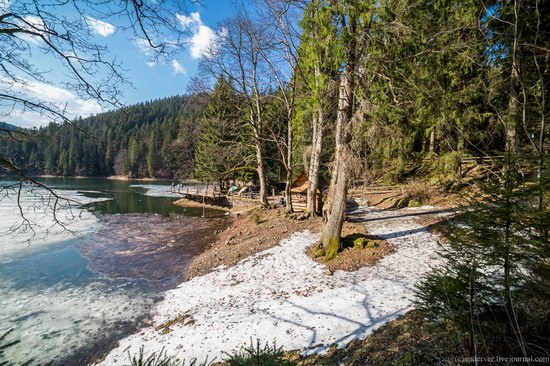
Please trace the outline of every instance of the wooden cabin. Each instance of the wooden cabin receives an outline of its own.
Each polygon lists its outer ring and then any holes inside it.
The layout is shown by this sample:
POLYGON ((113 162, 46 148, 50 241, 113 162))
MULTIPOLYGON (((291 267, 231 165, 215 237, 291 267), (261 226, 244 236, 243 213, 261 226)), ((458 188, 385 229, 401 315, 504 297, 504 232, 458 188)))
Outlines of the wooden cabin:
MULTIPOLYGON (((305 211, 307 207, 307 193, 309 182, 306 172, 302 172, 293 182, 291 190, 291 196, 292 204, 294 211, 305 211)), ((319 177, 319 185, 317 189, 317 209, 320 211, 323 205, 323 197, 322 193, 324 189, 328 187, 328 183, 321 177, 319 177)))

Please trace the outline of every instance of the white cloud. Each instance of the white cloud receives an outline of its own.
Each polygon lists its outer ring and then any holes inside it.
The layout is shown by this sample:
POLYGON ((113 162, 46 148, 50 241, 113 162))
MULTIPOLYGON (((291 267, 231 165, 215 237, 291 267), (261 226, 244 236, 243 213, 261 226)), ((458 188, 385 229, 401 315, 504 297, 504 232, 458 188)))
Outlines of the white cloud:
POLYGON ((116 27, 113 25, 106 22, 89 17, 86 17, 86 21, 89 27, 91 27, 93 32, 103 37, 107 37, 111 35, 116 31, 116 27))
POLYGON ((142 38, 136 38, 138 37, 134 38, 134 43, 143 54, 150 57, 151 55, 152 57, 153 53, 147 40, 146 40, 142 38))
POLYGON ((176 13, 176 17, 182 27, 191 31, 192 35, 189 39, 190 48, 189 48, 191 56, 195 59, 208 56, 218 37, 215 31, 211 28, 203 24, 199 13, 194 12, 187 16, 176 13))
POLYGON ((198 25, 202 25, 202 21, 200 17, 200 13, 194 12, 187 16, 179 14, 175 14, 177 19, 184 29, 194 26, 198 25))
MULTIPOLYGON (((183 29, 189 31, 191 35, 187 40, 190 54, 193 59, 198 59, 202 57, 208 57, 214 47, 219 35, 211 28, 203 24, 200 14, 198 12, 194 12, 188 15, 174 14, 177 20, 183 29)), ((154 54, 146 40, 138 38, 134 38, 134 43, 144 55, 152 58, 154 54)), ((186 71, 178 61, 172 61, 171 65, 175 73, 185 73, 186 71)), ((156 65, 156 60, 150 60, 146 63, 151 67, 156 65)))
POLYGON ((211 48, 214 44, 218 36, 216 34, 212 29, 206 26, 200 26, 199 31, 192 36, 190 40, 191 45, 190 48, 191 56, 196 59, 207 56, 211 53, 211 48))
POLYGON ((104 110, 97 101, 91 99, 87 100, 80 99, 79 97, 68 90, 45 83, 33 82, 28 82, 27 87, 30 94, 35 96, 39 99, 58 105, 66 105, 67 113, 75 117, 80 115, 84 116, 88 116, 92 114, 101 112, 104 110))
POLYGON ((174 72, 174 73, 179 74, 186 74, 186 71, 184 67, 176 60, 172 60, 172 68, 174 72))
POLYGON ((43 19, 37 16, 29 15, 30 16, 26 16, 23 18, 25 22, 29 23, 32 27, 42 31, 46 29, 45 23, 44 23, 43 19))
MULTIPOLYGON (((78 116, 86 117, 92 114, 103 112, 103 109, 97 101, 92 99, 86 100, 80 98, 68 90, 49 84, 26 80, 22 83, 12 84, 4 78, 0 78, 0 85, 3 86, 9 85, 8 88, 19 97, 21 97, 33 102, 47 105, 54 109, 62 111, 68 119, 72 119, 78 116)), ((9 123, 11 119, 16 124, 28 127, 33 127, 43 125, 48 123, 52 120, 46 116, 36 112, 28 110, 14 109, 8 118, 2 119, 9 123)))
MULTIPOLYGON (((29 16, 31 15, 23 17, 24 22, 21 22, 20 24, 22 28, 36 33, 40 33, 46 31, 46 26, 42 18, 35 16, 29 16)), ((37 44, 41 43, 41 39, 39 36, 22 33, 17 36, 30 43, 37 44)))

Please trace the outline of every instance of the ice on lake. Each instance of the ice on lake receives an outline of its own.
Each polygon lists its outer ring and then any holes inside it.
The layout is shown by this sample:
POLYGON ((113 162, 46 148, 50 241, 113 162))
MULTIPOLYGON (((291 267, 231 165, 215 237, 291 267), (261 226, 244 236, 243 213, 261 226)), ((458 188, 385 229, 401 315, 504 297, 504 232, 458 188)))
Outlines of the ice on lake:
POLYGON ((98 347, 110 348, 110 343, 138 325, 140 319, 146 317, 157 295, 144 285, 143 281, 112 280, 87 270, 87 261, 73 248, 84 238, 89 237, 102 227, 100 219, 85 208, 85 204, 107 200, 101 192, 93 191, 57 190, 61 198, 56 204, 56 198, 43 189, 24 185, 19 197, 17 184, 13 190, 4 190, 0 202, 0 309, 0 336, 8 333, 4 342, 20 341, 4 350, 4 355, 0 362, 17 365, 32 360, 33 365, 47 364, 53 360, 55 364, 85 364, 99 352, 98 347), (51 209, 57 204, 56 210, 51 209))
POLYGON ((20 196, 17 188, 2 196, 0 200, 0 263, 12 256, 24 252, 39 249, 44 246, 54 244, 71 237, 87 235, 96 231, 100 226, 99 220, 90 212, 82 208, 82 205, 106 200, 108 198, 91 198, 78 191, 59 191, 59 200, 44 189, 37 188, 23 187, 20 196))

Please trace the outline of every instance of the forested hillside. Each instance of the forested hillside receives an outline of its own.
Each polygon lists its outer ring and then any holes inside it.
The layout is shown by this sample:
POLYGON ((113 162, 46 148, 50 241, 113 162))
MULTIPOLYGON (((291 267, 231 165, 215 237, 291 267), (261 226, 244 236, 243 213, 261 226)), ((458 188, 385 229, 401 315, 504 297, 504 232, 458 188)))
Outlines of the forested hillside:
POLYGON ((15 140, 6 139, 0 147, 0 154, 8 157, 27 172, 34 174, 48 174, 64 176, 90 176, 127 175, 131 177, 158 177, 165 178, 178 177, 185 178, 192 174, 196 123, 203 110, 200 97, 176 96, 169 98, 151 101, 63 124, 52 124, 29 132, 29 136, 20 136, 15 140))
POLYGON ((467 209, 457 209, 450 222, 438 228, 447 240, 441 251, 446 261, 418 286, 419 307, 426 320, 458 338, 468 356, 493 355, 549 356, 550 335, 550 146, 548 142, 550 107, 550 1, 344 0, 258 0, 237 6, 215 31, 216 43, 202 57, 192 95, 153 101, 61 125, 53 124, 11 139, 10 127, 1 127, 0 165, 6 172, 65 175, 126 175, 132 177, 191 177, 222 184, 231 179, 253 180, 258 189, 258 205, 271 209, 268 195, 274 186, 285 181, 285 211, 295 218, 291 190, 294 177, 305 171, 308 183, 300 186, 300 199, 308 204, 300 219, 323 215, 323 228, 315 253, 327 263, 344 252, 343 227, 349 207, 349 189, 358 182, 368 185, 401 183, 411 179, 449 191, 459 192, 467 209), (328 190, 319 191, 323 176, 329 183, 328 190))

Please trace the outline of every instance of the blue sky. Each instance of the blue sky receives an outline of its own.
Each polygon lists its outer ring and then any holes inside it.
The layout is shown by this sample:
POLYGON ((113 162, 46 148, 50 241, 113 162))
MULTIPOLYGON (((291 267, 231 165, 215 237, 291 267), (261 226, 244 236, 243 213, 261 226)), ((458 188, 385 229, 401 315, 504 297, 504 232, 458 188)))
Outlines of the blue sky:
MULTIPOLYGON (((231 14, 230 1, 214 0, 203 0, 201 5, 191 5, 185 14, 174 14, 179 23, 190 32, 188 43, 172 60, 158 60, 152 63, 149 51, 133 37, 132 31, 124 31, 119 27, 125 24, 111 24, 108 19, 87 18, 88 25, 93 35, 93 42, 107 46, 109 50, 108 58, 116 58, 126 71, 125 75, 132 84, 122 86, 123 96, 121 103, 129 105, 148 100, 186 93, 189 81, 196 73, 199 60, 216 36, 216 28, 221 21, 231 14)), ((31 50, 30 62, 41 69, 48 70, 48 83, 36 83, 30 88, 34 98, 65 105, 69 116, 73 117, 99 113, 103 110, 96 101, 80 99, 68 90, 64 89, 62 83, 65 73, 62 68, 52 62, 52 58, 43 54, 36 48, 31 50)), ((23 127, 34 127, 49 123, 48 119, 35 113, 18 111, 0 120, 23 127)), ((10 0, 0 0, 0 7, 10 6, 10 0)))
POLYGON ((190 29, 193 33, 189 46, 176 58, 166 63, 160 62, 153 65, 148 62, 148 56, 133 44, 129 44, 123 35, 117 37, 111 48, 118 53, 124 54, 124 64, 131 69, 129 74, 136 90, 127 89, 126 103, 134 103, 152 99, 186 93, 187 85, 191 77, 195 75, 197 71, 198 59, 209 43, 215 35, 215 30, 217 26, 225 17, 229 16, 231 9, 227 1, 217 0, 203 1, 203 6, 191 6, 188 14, 183 16, 190 20, 190 29))

